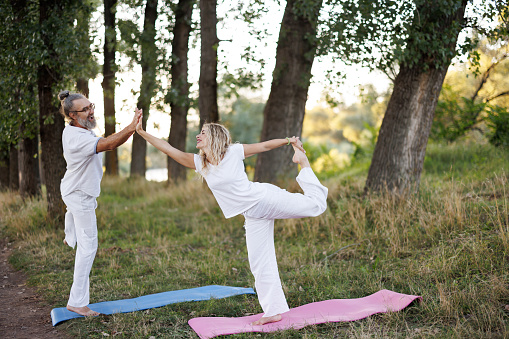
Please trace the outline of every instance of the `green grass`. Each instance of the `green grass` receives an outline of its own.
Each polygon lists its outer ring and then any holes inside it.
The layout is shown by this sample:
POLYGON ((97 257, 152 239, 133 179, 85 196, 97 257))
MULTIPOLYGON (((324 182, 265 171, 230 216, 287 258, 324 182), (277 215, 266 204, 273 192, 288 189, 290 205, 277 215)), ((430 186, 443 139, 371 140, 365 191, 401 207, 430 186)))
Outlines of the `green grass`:
MULTIPOLYGON (((276 249, 284 288, 290 307, 327 299, 362 297, 382 289, 423 296, 424 302, 397 313, 376 315, 360 321, 312 326, 299 330, 268 334, 251 333, 230 336, 234 338, 405 338, 449 337, 488 338, 509 336, 509 318, 505 307, 509 302, 509 209, 508 204, 509 152, 484 144, 429 145, 418 194, 402 199, 384 195, 362 195, 368 167, 363 162, 324 182, 329 189, 328 210, 318 218, 277 221, 276 226, 276 249)), ((249 287, 254 284, 247 260, 242 217, 225 220, 212 195, 200 180, 192 180, 178 187, 136 180, 104 178, 98 205, 99 248, 91 275, 91 302, 128 298, 165 291, 215 284, 249 287)), ((22 201, 15 193, 0 193, 0 233, 14 241, 16 249, 10 259, 11 263, 28 274, 29 284, 38 288, 46 301, 54 307, 65 306, 72 280, 74 251, 62 244, 63 225, 56 226, 47 221, 44 200, 22 201)), ((255 296, 247 295, 217 300, 175 304, 156 309, 112 316, 105 319, 75 319, 58 326, 72 336, 87 338, 102 338, 106 334, 129 338, 198 338, 186 323, 190 318, 198 316, 242 316, 261 311, 255 296)))

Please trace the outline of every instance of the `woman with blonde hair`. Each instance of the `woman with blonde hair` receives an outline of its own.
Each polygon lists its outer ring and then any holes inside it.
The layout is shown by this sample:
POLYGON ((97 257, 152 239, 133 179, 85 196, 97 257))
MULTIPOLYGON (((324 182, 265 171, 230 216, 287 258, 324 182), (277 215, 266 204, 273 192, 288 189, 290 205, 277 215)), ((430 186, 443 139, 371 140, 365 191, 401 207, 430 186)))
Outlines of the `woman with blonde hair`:
POLYGON ((289 310, 279 276, 274 245, 274 219, 281 219, 311 217, 321 215, 326 209, 327 188, 322 185, 312 171, 301 142, 298 137, 275 139, 253 144, 233 144, 229 132, 224 126, 214 123, 205 124, 200 132, 196 137, 199 154, 185 153, 173 147, 166 142, 151 135, 142 129, 140 122, 135 129, 147 141, 185 167, 193 169, 205 179, 226 218, 230 218, 242 214, 245 218, 246 241, 250 266, 255 279, 255 285, 259 301, 264 312, 263 316, 251 325, 261 325, 282 320, 281 314, 289 310), (243 159, 284 145, 292 145, 295 151, 293 162, 300 164, 302 169, 296 179, 305 194, 290 193, 271 184, 254 182, 249 181, 245 171, 243 159))

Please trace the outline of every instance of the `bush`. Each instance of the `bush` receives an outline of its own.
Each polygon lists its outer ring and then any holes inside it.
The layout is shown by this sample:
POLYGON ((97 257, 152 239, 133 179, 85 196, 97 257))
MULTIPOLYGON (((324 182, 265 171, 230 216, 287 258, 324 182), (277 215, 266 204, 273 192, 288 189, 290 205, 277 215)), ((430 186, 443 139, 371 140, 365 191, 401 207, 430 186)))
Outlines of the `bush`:
POLYGON ((490 128, 490 132, 488 134, 488 138, 491 144, 498 147, 501 146, 509 146, 509 113, 507 109, 502 107, 497 106, 493 106, 488 112, 486 119, 487 124, 490 128))

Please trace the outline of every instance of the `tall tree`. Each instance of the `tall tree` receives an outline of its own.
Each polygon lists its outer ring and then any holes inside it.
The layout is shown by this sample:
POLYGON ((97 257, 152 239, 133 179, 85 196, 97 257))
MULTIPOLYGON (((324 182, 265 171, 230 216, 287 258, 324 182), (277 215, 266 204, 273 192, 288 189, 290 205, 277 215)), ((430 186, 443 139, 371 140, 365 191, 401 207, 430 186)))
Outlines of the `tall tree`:
MULTIPOLYGON (((264 110, 264 119, 260 141, 289 136, 301 136, 302 127, 311 75, 311 70, 315 55, 317 45, 316 36, 317 23, 322 1, 318 0, 288 0, 281 25, 277 49, 276 61, 270 95, 264 110)), ((293 152, 290 147, 283 147, 269 152, 258 154, 254 180, 258 181, 272 182, 284 174, 289 174, 288 169, 290 165, 293 152)))
POLYGON ((4 190, 8 188, 9 188, 9 153, 8 148, 4 146, 6 145, 4 143, 0 143, 0 190, 4 190))
POLYGON ((9 155, 10 156, 9 163, 10 164, 9 171, 9 188, 14 191, 18 190, 19 188, 19 174, 18 153, 18 149, 16 145, 12 144, 11 143, 9 155))
POLYGON ((51 218, 57 217, 62 218, 64 214, 64 205, 60 195, 60 182, 63 177, 66 166, 62 148, 61 137, 64 127, 64 121, 57 104, 55 87, 63 80, 61 71, 56 63, 59 58, 55 40, 59 38, 64 39, 65 30, 55 32, 55 28, 60 28, 54 23, 69 24, 69 18, 64 18, 67 14, 66 1, 60 0, 41 0, 39 4, 39 22, 41 29, 41 36, 48 60, 55 60, 51 62, 42 62, 38 69, 39 120, 41 144, 41 158, 45 176, 46 191, 48 206, 48 213, 51 218))
POLYGON ((399 72, 394 82, 394 89, 388 104, 375 148, 366 183, 366 189, 371 190, 387 189, 391 191, 395 190, 401 193, 407 190, 414 191, 418 189, 428 140, 436 106, 442 85, 449 65, 456 52, 456 44, 458 36, 464 25, 464 14, 468 0, 456 0, 449 5, 439 6, 432 2, 426 1, 417 1, 412 28, 413 34, 409 35, 405 50, 406 57, 399 65, 399 72), (423 48, 423 41, 432 41, 441 47, 441 52, 438 56, 436 50, 423 48))
POLYGON ((22 190, 26 190, 27 195, 31 195, 33 183, 37 181, 38 172, 46 175, 40 179, 46 186, 48 213, 49 218, 63 217, 64 210, 60 195, 60 182, 65 170, 65 161, 62 154, 61 135, 65 123, 58 111, 57 91, 71 86, 82 67, 83 44, 79 38, 83 32, 75 26, 74 17, 89 1, 65 0, 21 0, 0 2, 0 43, 3 51, 0 55, 0 99, 4 104, 4 109, 0 115, 0 145, 19 145, 20 153, 19 161, 20 165, 22 190), (38 147, 37 134, 39 125, 41 157, 38 161, 34 156, 38 147), (39 162, 40 170, 35 169, 39 162))
POLYGON ((357 0, 328 0, 331 10, 327 13, 326 26, 320 37, 320 53, 336 52, 343 61, 350 63, 360 63, 373 69, 383 70, 394 82, 393 91, 384 116, 366 183, 366 190, 380 191, 385 189, 399 193, 418 190, 427 143, 435 108, 446 71, 454 56, 472 51, 478 42, 469 36, 457 44, 460 31, 467 27, 486 31, 488 35, 495 36, 501 32, 486 27, 485 21, 492 21, 497 14, 502 15, 507 23, 507 4, 500 0, 487 0, 483 2, 475 2, 471 0, 412 0, 387 1, 357 0), (472 15, 465 19, 465 8, 469 3, 473 6, 472 15))
MULTIPOLYGON (((116 65, 115 61, 116 47, 116 12, 117 0, 104 0, 104 12, 105 30, 104 53, 103 76, 103 82, 102 82, 104 102, 105 130, 105 137, 115 133, 116 120, 115 117, 115 89, 116 65)), ((106 174, 115 176, 118 175, 118 160, 117 149, 105 153, 105 160, 106 174)))
POLYGON ((77 14, 77 28, 81 33, 79 37, 80 39, 82 52, 81 56, 83 59, 83 64, 86 65, 76 81, 76 88, 78 92, 84 95, 88 98, 89 96, 89 78, 95 78, 97 65, 92 55, 90 46, 92 43, 90 36, 90 21, 92 16, 92 12, 96 10, 97 1, 93 0, 88 0, 83 2, 83 7, 77 14))
MULTIPOLYGON (((24 138, 20 139, 18 152, 19 174, 19 189, 20 195, 24 198, 36 196, 40 193, 39 161, 38 134, 36 133, 30 136, 26 132, 27 130, 25 122, 20 125, 20 134, 25 136, 24 138)), ((37 111, 34 111, 27 116, 32 118, 37 118, 37 111)))
MULTIPOLYGON (((173 31, 174 35, 172 45, 172 49, 171 88, 168 97, 170 103, 171 113, 171 124, 169 136, 169 143, 176 148, 185 152, 187 132, 187 116, 189 107, 188 58, 189 44, 189 40, 191 29, 191 20, 194 0, 179 0, 175 13, 175 26, 173 31)), ((168 157, 168 180, 175 182, 186 180, 186 168, 176 162, 173 158, 168 157)))
POLYGON ((217 0, 200 0, 201 39, 201 59, 199 85, 199 98, 200 128, 206 122, 217 122, 219 118, 217 99, 217 50, 219 41, 217 37, 217 13, 216 15, 217 0))
MULTIPOLYGON (((17 126, 16 130, 10 132, 16 132, 16 137, 18 141, 18 147, 17 163, 11 162, 13 168, 12 179, 17 182, 12 184, 18 189, 23 198, 34 196, 40 192, 39 177, 38 146, 38 117, 37 106, 34 102, 36 87, 35 77, 36 65, 32 65, 23 67, 23 70, 17 71, 15 75, 11 73, 11 78, 9 81, 11 88, 14 92, 15 102, 7 100, 5 107, 15 114, 11 116, 15 121, 12 126, 17 126), (17 170, 18 174, 13 173, 17 170)), ((26 64, 28 53, 24 52, 26 41, 23 36, 27 34, 35 22, 34 17, 30 12, 31 7, 26 0, 12 1, 13 24, 19 36, 9 40, 4 46, 4 52, 15 54, 11 58, 15 59, 16 64, 26 64), (10 45, 10 48, 5 45, 10 45)))
MULTIPOLYGON (((157 12, 158 0, 147 0, 145 10, 144 25, 143 32, 140 39, 141 49, 141 59, 140 63, 142 68, 142 80, 137 108, 143 109, 143 117, 142 122, 144 130, 149 116, 150 104, 153 97, 156 86, 156 76, 157 60, 158 56, 156 44, 156 32, 155 25, 158 14, 157 12)), ((145 176, 146 168, 146 164, 147 142, 135 132, 133 138, 131 164, 131 175, 145 176)))

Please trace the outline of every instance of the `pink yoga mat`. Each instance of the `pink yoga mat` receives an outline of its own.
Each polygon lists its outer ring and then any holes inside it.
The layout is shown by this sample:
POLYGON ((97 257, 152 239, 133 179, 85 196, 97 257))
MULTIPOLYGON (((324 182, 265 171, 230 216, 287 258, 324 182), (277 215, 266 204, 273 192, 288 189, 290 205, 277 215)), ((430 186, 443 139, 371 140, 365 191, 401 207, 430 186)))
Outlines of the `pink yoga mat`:
POLYGON ((199 336, 201 339, 211 338, 221 335, 249 332, 272 332, 280 330, 292 329, 299 329, 309 325, 329 322, 352 321, 361 319, 377 313, 395 312, 403 309, 416 299, 422 300, 421 296, 407 295, 387 290, 382 290, 370 295, 362 298, 354 299, 337 299, 315 302, 291 309, 287 312, 282 314, 282 320, 278 322, 257 326, 249 325, 254 321, 258 320, 262 314, 236 318, 218 317, 202 317, 190 319, 188 323, 199 336))

